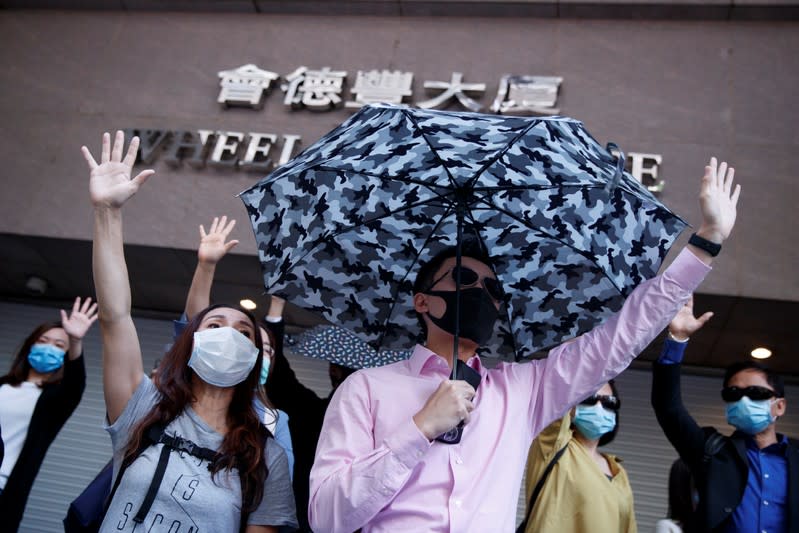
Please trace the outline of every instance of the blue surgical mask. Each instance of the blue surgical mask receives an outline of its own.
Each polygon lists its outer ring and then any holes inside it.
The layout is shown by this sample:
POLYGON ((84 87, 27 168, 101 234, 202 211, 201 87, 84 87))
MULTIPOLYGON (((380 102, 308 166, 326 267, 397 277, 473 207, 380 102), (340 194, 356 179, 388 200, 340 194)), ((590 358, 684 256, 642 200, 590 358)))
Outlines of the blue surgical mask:
POLYGON ((44 343, 32 345, 28 357, 28 361, 33 369, 40 373, 49 373, 58 369, 63 365, 65 354, 64 350, 50 344, 44 343))
POLYGON ((747 396, 743 396, 739 401, 727 403, 726 411, 726 415, 728 423, 737 429, 749 435, 754 435, 761 432, 777 419, 771 415, 771 409, 772 401, 767 399, 756 401, 752 400, 747 396))
POLYGON ((572 422, 577 428, 583 436, 590 440, 597 440, 603 435, 613 430, 616 424, 616 413, 606 409, 598 403, 593 406, 577 405, 574 418, 572 422))
POLYGON ((261 372, 259 381, 260 385, 264 385, 267 380, 270 368, 271 363, 271 359, 267 356, 263 357, 261 372))

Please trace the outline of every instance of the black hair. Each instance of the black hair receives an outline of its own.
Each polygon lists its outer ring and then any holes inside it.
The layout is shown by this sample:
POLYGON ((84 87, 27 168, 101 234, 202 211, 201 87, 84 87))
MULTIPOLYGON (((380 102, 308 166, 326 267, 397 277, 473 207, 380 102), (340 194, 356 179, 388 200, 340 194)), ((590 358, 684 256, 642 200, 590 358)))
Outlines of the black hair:
POLYGON ((784 386, 782 378, 768 367, 760 363, 753 361, 745 361, 731 364, 726 370, 724 375, 723 386, 727 387, 729 382, 734 376, 740 372, 748 370, 753 370, 763 374, 767 382, 773 390, 778 398, 784 398, 784 386))
MULTIPOLYGON (((430 290, 435 281, 435 275, 446 260, 457 256, 457 246, 450 246, 441 250, 419 268, 412 289, 414 295, 418 293, 425 293, 430 290)), ((477 239, 472 238, 463 240, 461 247, 461 256, 471 258, 481 262, 493 269, 493 262, 483 244, 477 239)), ((422 314, 417 312, 416 315, 421 329, 421 333, 424 338, 427 334, 427 327, 422 314)))
MULTIPOLYGON (((0 385, 5 384, 16 386, 28 379, 28 374, 32 368, 28 360, 28 355, 32 346, 37 343, 38 339, 47 332, 55 328, 63 329, 63 324, 59 321, 40 323, 27 337, 17 351, 12 360, 12 364, 8 373, 0 377, 0 385)), ((48 378, 38 385, 40 389, 45 385, 61 382, 63 375, 64 364, 61 367, 51 373, 48 378)), ((69 348, 67 345, 65 358, 69 358, 69 348)))

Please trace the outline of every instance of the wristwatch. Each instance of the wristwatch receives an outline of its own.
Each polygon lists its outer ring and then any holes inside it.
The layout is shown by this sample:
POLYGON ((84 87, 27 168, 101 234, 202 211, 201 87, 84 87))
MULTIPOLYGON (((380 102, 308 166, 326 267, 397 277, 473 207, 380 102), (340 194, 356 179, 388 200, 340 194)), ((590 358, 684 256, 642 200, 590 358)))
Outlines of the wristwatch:
POLYGON ((689 239, 688 243, 707 252, 710 256, 714 257, 717 256, 721 249, 721 244, 718 244, 699 236, 694 232, 689 239))

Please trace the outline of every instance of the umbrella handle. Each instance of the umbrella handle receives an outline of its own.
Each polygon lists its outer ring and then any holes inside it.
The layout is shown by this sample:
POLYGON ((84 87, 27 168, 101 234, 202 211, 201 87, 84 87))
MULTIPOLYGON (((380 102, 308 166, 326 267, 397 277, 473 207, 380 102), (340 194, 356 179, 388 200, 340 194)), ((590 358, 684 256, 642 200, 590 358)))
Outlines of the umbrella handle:
POLYGON ((616 160, 616 171, 612 179, 605 188, 610 192, 614 190, 619 183, 623 175, 626 158, 624 152, 614 143, 610 142, 606 144, 606 148, 612 157, 614 151, 619 154, 616 160))

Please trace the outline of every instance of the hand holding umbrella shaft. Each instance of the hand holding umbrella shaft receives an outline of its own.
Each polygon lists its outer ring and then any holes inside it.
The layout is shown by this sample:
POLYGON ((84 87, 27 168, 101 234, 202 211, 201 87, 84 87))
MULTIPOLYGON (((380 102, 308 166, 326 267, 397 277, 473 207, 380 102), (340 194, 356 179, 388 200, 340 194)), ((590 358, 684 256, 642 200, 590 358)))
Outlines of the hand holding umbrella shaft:
POLYGON ((472 400, 475 394, 475 390, 468 382, 461 380, 444 380, 428 399, 423 407, 413 418, 417 426, 430 441, 456 426, 462 421, 467 424, 469 420, 469 414, 474 408, 472 400))

